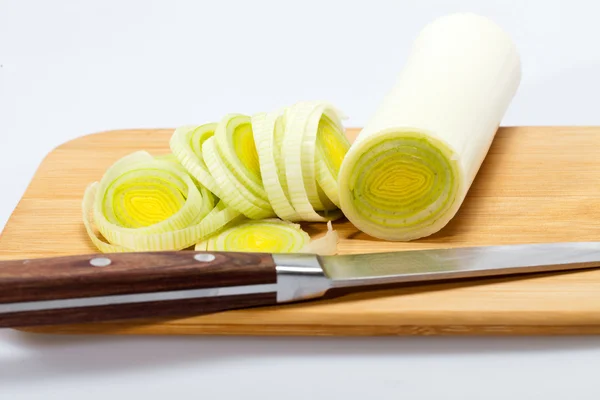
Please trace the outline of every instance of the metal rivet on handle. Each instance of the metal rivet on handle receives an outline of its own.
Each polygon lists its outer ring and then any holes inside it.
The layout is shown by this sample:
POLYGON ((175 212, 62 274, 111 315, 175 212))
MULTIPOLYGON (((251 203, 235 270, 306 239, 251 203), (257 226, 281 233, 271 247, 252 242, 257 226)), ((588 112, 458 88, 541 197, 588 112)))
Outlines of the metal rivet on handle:
POLYGON ((90 264, 95 267, 105 267, 110 265, 111 264, 111 260, 108 258, 101 257, 97 257, 90 260, 90 264))
POLYGON ((201 253, 194 255, 194 259, 200 262, 210 262, 214 260, 215 260, 216 257, 212 254, 206 253, 201 253))

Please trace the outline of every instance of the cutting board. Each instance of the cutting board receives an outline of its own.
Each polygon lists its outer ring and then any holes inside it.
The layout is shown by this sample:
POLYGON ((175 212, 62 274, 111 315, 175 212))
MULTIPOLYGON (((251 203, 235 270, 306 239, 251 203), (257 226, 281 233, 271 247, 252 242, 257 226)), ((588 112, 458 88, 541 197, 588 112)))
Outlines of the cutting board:
MULTIPOLYGON (((230 311, 194 317, 31 328, 27 331, 61 333, 149 334, 284 335, 454 335, 477 334, 509 335, 530 334, 600 334, 600 270, 584 271, 508 278, 484 279, 438 284, 407 285, 390 289, 344 295, 314 302, 253 309, 230 311)), ((339 253, 353 253, 475 245, 600 240, 600 127, 501 127, 498 132, 487 157, 459 213, 443 230, 430 237, 407 243, 380 241, 360 232, 345 220, 333 224, 340 234, 339 253)), ((154 154, 166 153, 172 129, 108 131, 84 136, 59 146, 44 159, 31 183, 0 236, 0 259, 30 258, 96 252, 85 233, 81 220, 81 199, 87 184, 100 178, 106 168, 121 157, 136 150, 145 149, 154 154)), ((303 225, 311 235, 316 236, 323 232, 324 224, 311 223, 303 225)), ((348 135, 353 140, 359 130, 349 128, 348 135)))

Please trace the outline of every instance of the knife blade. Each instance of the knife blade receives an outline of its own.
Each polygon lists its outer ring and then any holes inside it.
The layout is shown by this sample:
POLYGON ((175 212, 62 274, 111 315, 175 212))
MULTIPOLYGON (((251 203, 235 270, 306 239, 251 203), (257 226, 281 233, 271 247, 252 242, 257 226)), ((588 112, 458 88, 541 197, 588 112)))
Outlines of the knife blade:
POLYGON ((311 254, 280 254, 194 251, 97 254, 18 260, 0 261, 0 327, 19 327, 166 317, 183 317, 228 310, 316 300, 334 288, 354 288, 360 290, 376 285, 434 281, 585 269, 600 267, 600 242, 553 243, 465 247, 329 256, 319 256, 311 254))

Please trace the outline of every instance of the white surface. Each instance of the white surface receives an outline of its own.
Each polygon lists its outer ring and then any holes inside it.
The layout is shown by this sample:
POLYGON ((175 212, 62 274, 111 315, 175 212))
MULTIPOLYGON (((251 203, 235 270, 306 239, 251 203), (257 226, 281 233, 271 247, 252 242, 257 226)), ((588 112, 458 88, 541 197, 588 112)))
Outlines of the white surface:
MULTIPOLYGON (((2 188, 0 195, 0 227, 6 221, 44 155, 56 145, 86 133, 119 128, 167 127, 213 120, 230 111, 254 112, 305 99, 324 98, 333 102, 351 116, 348 125, 363 125, 395 78, 420 27, 437 16, 456 11, 474 11, 493 18, 512 34, 520 48, 523 65, 523 81, 503 125, 600 124, 597 95, 600 91, 600 26, 596 21, 600 6, 596 1, 511 0, 485 1, 316 1, 138 1, 0 1, 0 165, 2 188)), ((318 399, 404 398, 409 399, 598 399, 600 392, 595 373, 600 365, 600 338, 367 338, 361 339, 158 337, 52 337, 0 331, 0 399, 43 399, 198 398, 318 399)))

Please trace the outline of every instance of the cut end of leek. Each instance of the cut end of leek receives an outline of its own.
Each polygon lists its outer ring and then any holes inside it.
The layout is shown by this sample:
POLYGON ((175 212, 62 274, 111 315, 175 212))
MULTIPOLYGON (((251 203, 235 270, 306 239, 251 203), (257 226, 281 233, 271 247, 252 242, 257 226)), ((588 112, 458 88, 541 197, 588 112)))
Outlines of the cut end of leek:
POLYGON ((430 235, 439 229, 451 219, 455 212, 450 212, 455 206, 457 195, 460 191, 460 169, 455 153, 444 143, 427 135, 415 132, 398 130, 371 137, 363 141, 350 151, 345 159, 339 181, 341 205, 347 218, 359 229, 371 235, 385 240, 406 241, 430 235))
POLYGON ((177 128, 174 132, 169 143, 172 152, 173 158, 177 159, 182 166, 187 170, 189 174, 201 184, 217 196, 220 196, 219 191, 219 187, 211 175, 206 165, 202 151, 202 147, 204 142, 213 136, 218 124, 216 123, 210 123, 197 126, 185 126, 177 128))
POLYGON ((301 252, 326 255, 335 253, 337 244, 337 235, 329 225, 329 231, 324 237, 311 242, 310 236, 297 224, 290 222, 272 218, 261 220, 248 220, 232 226, 196 245, 195 250, 200 251, 222 251, 245 252, 284 253, 297 253, 301 252))

